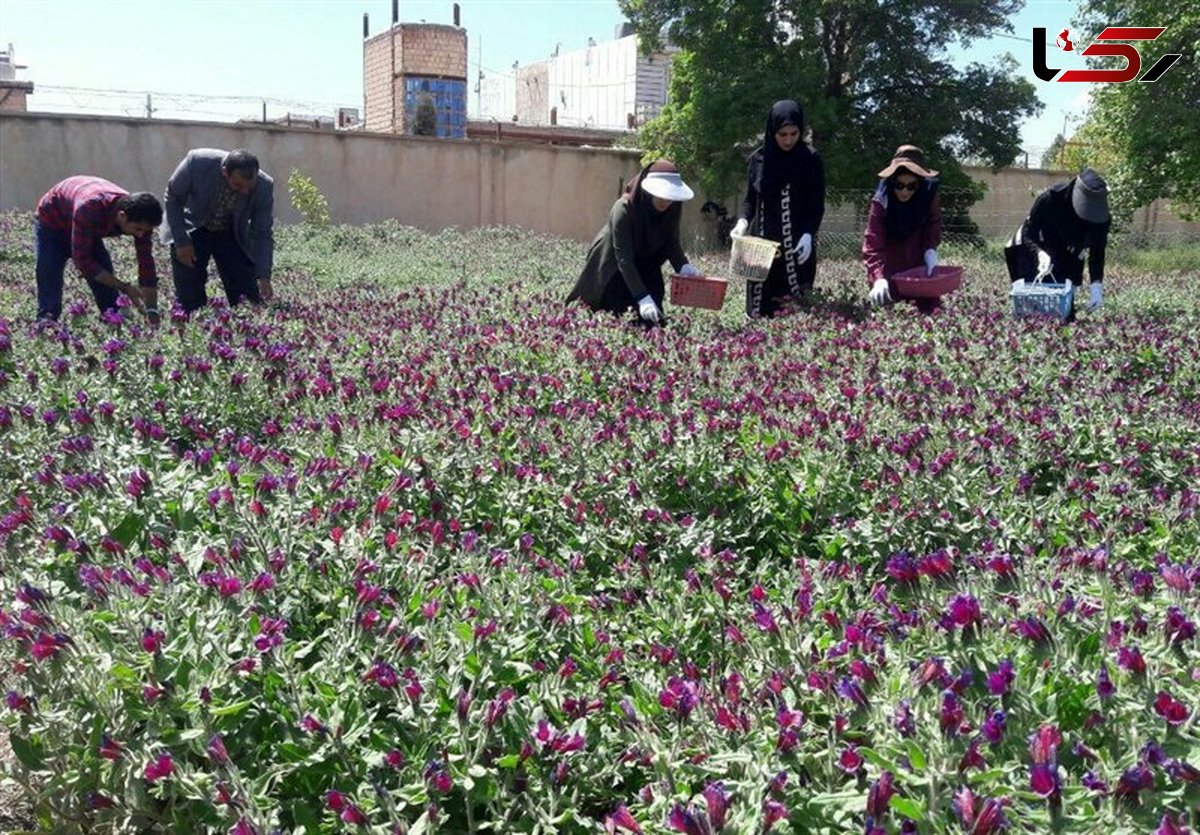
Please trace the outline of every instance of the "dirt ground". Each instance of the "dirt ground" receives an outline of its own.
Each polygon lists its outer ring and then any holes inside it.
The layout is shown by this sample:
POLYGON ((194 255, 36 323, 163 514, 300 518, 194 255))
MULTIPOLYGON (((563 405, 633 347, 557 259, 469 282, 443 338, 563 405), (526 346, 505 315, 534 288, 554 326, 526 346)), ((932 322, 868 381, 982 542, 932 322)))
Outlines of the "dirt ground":
MULTIPOLYGON (((22 790, 12 779, 6 776, 0 776, 0 833, 25 832, 35 831, 35 824, 32 818, 28 801, 22 790)), ((8 740, 8 733, 0 729, 0 775, 6 775, 11 769, 14 759, 8 740)))

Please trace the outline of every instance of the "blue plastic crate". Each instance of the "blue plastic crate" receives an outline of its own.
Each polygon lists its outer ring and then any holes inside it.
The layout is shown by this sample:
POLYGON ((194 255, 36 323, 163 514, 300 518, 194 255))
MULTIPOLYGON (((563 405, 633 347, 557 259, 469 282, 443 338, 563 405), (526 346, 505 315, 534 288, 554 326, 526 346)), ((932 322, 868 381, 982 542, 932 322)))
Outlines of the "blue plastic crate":
POLYGON ((1065 321, 1073 310, 1075 286, 1070 282, 1061 283, 1036 280, 1032 281, 1020 280, 1012 284, 1011 294, 1014 315, 1017 319, 1032 316, 1051 316, 1065 321))

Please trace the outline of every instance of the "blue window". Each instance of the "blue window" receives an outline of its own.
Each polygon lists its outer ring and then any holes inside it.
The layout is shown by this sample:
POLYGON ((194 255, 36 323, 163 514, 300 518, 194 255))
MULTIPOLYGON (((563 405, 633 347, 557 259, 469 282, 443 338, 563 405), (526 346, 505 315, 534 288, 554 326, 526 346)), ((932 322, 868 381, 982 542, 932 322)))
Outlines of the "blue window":
POLYGON ((466 110, 467 94, 465 81, 433 78, 417 76, 405 76, 405 111, 408 117, 409 131, 419 103, 424 96, 428 95, 433 102, 436 113, 436 136, 446 138, 465 138, 467 117, 466 110))

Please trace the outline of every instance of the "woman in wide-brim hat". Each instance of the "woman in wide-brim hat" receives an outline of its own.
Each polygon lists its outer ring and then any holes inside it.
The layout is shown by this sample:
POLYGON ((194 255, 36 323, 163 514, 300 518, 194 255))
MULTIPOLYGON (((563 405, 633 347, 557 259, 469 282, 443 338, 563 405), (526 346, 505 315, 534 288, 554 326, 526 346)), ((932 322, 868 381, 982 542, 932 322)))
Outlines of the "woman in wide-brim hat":
POLYGON ((662 268, 664 261, 669 261, 676 272, 683 275, 699 275, 684 254, 680 240, 680 224, 683 202, 695 196, 671 161, 662 159, 645 166, 627 185, 624 193, 611 207, 607 222, 593 241, 583 269, 566 301, 580 300, 592 309, 621 313, 635 307, 641 320, 654 324, 662 321, 665 290, 662 268))
POLYGON ((769 316, 779 310, 784 299, 802 297, 811 290, 815 281, 817 261, 816 241, 825 206, 825 173, 820 154, 807 142, 804 110, 794 99, 774 102, 767 116, 762 145, 750 155, 747 165, 747 189, 740 215, 731 235, 750 234, 781 243, 780 256, 775 259, 764 282, 747 281, 746 316, 751 317, 769 316))
MULTIPOLYGON (((869 298, 873 304, 884 305, 903 298, 892 278, 897 273, 924 265, 928 273, 932 274, 937 263, 937 251, 942 235, 942 216, 938 191, 937 171, 928 167, 922 150, 914 145, 902 145, 897 149, 888 165, 878 173, 879 182, 871 200, 862 249, 862 257, 870 287, 869 298)), ((914 300, 922 312, 931 312, 940 306, 940 299, 922 298, 914 300)))

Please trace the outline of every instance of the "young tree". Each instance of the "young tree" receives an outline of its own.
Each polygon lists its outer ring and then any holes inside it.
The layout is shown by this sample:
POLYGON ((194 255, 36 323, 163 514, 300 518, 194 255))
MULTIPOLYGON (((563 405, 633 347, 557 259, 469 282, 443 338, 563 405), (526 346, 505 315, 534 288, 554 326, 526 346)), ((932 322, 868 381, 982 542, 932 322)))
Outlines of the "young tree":
POLYGON ((422 136, 437 136, 437 116, 435 103, 431 94, 424 92, 419 97, 416 105, 413 126, 413 133, 422 136))
POLYGON ((1019 150, 1019 122, 1042 108, 1030 83, 1018 77, 1011 56, 994 67, 973 63, 960 70, 950 62, 948 47, 955 43, 965 46, 996 31, 1011 31, 1008 21, 1024 0, 894 0, 884 3, 873 0, 617 0, 649 50, 667 39, 684 50, 674 60, 669 105, 643 130, 643 147, 669 155, 686 170, 698 172, 701 186, 711 197, 724 198, 743 187, 746 154, 761 141, 767 112, 772 100, 795 97, 803 106, 832 188, 871 188, 876 172, 898 145, 909 142, 919 145, 942 172, 946 190, 973 187, 954 160, 970 156, 998 167, 1011 164, 1019 150))
POLYGON ((1154 41, 1138 41, 1135 45, 1140 54, 1143 74, 1164 54, 1179 54, 1183 57, 1154 83, 1095 84, 1089 122, 1106 144, 1113 164, 1107 173, 1114 210, 1123 215, 1160 197, 1170 198, 1177 208, 1188 215, 1200 215, 1200 135, 1194 110, 1200 97, 1200 7, 1195 3, 1166 3, 1153 0, 1087 0, 1081 4, 1079 30, 1098 34, 1105 26, 1163 26, 1167 29, 1154 41))

